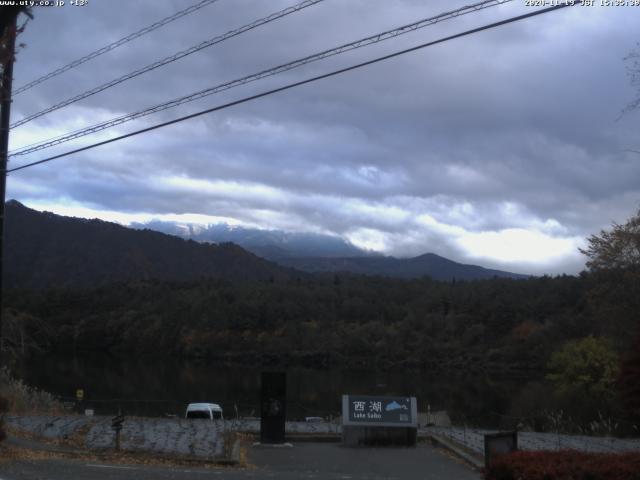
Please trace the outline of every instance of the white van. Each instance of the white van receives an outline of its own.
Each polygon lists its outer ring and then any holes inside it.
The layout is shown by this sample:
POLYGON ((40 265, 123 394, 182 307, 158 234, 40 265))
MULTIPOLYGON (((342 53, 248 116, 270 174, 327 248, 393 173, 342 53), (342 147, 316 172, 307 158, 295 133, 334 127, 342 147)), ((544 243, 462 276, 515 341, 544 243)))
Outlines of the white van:
POLYGON ((219 420, 223 420, 223 411, 221 407, 217 404, 211 403, 192 403, 187 406, 185 418, 190 419, 198 419, 219 420))

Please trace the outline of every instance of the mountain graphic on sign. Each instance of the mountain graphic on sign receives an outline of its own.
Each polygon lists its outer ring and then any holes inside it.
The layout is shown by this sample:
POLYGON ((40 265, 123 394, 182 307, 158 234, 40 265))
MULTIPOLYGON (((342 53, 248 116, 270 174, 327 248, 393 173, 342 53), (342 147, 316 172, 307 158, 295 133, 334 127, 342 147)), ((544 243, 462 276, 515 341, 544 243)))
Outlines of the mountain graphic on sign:
POLYGON ((386 405, 385 410, 388 411, 392 411, 402 409, 407 410, 407 406, 405 405, 401 405, 395 401, 392 402, 386 405))

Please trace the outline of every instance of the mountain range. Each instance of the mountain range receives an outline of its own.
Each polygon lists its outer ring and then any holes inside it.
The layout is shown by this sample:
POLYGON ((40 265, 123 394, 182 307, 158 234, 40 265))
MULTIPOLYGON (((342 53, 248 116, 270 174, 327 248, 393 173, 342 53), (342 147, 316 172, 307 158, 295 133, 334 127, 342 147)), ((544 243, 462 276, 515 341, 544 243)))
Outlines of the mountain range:
POLYGON ((295 278, 305 272, 349 272, 354 274, 377 275, 401 278, 415 278, 428 276, 436 280, 472 280, 496 277, 523 278, 527 276, 455 262, 431 253, 412 258, 400 259, 362 250, 338 237, 312 233, 294 233, 215 225, 203 228, 162 222, 154 222, 129 228, 115 223, 64 216, 33 210, 14 200, 6 202, 5 229, 5 280, 8 287, 31 288, 94 286, 110 283, 151 279, 170 280, 196 280, 203 277, 223 278, 233 280, 270 280, 295 278), (150 228, 162 229, 172 234, 155 231, 150 228))
POLYGON ((377 275, 408 279, 428 276, 436 280, 450 280, 454 278, 462 280, 486 279, 495 277, 526 278, 528 276, 459 263, 429 252, 413 258, 396 258, 372 251, 362 249, 339 237, 324 234, 304 232, 287 232, 279 230, 265 230, 221 223, 206 226, 154 220, 147 223, 133 223, 132 228, 147 228, 201 242, 233 242, 257 255, 282 265, 308 272, 346 272, 368 275, 377 275))
POLYGON ((230 242, 235 243, 257 255, 274 261, 294 257, 353 257, 381 255, 375 252, 363 250, 337 236, 308 232, 287 232, 279 230, 269 230, 230 225, 222 223, 205 226, 201 225, 153 220, 145 223, 132 223, 130 227, 138 229, 149 229, 195 241, 219 243, 230 242))

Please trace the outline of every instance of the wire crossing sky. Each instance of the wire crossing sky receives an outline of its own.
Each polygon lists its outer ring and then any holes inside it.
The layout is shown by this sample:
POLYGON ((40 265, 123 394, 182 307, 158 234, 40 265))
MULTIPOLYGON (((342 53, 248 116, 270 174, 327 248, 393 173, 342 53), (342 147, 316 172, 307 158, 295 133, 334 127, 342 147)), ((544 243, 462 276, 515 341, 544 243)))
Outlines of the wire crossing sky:
POLYGON ((219 0, 203 0, 191 6, 152 24, 105 46, 73 61, 14 90, 12 95, 17 95, 27 90, 67 71, 77 67, 97 57, 113 50, 129 42, 153 31, 178 19, 195 12, 219 0))
MULTIPOLYGON (((74 161, 50 161, 9 174, 6 195, 38 210, 123 223, 178 222, 176 229, 191 231, 216 223, 265 229, 331 234, 362 248, 398 257, 413 257, 431 252, 461 263, 527 274, 578 273, 585 265, 579 250, 589 235, 634 215, 640 201, 639 110, 620 114, 638 95, 626 71, 637 47, 640 7, 581 5, 492 29, 361 68, 356 66, 507 19, 536 12, 524 2, 507 2, 395 36, 392 41, 380 41, 251 82, 235 90, 222 86, 304 59, 380 34, 468 6, 469 0, 350 2, 330 0, 281 22, 253 29, 201 54, 195 54, 43 116, 11 132, 12 154, 79 135, 69 144, 52 145, 46 154, 12 158, 10 168, 62 155, 75 155, 74 161), (110 123, 218 86, 216 100, 186 103, 121 127, 110 123)), ((11 110, 17 120, 164 57, 189 48, 207 38, 289 6, 292 0, 236 0, 198 11, 92 62, 88 62, 15 97, 11 110)), ((112 0, 73 7, 37 9, 19 41, 28 47, 19 51, 14 73, 16 85, 71 62, 176 11, 177 0, 135 2, 112 0)))
POLYGON ((293 88, 354 70, 425 48, 466 36, 536 16, 579 4, 566 4, 550 7, 483 26, 410 48, 338 70, 264 92, 232 102, 205 110, 199 112, 133 132, 54 156, 9 169, 5 172, 10 173, 45 163, 77 153, 155 130, 167 126, 227 108, 293 88))
POLYGON ((304 0, 304 1, 282 10, 276 12, 236 29, 210 39, 183 51, 177 53, 132 72, 65 100, 45 109, 30 115, 12 124, 10 128, 15 128, 31 121, 37 118, 62 108, 143 74, 169 64, 211 46, 218 44, 243 33, 291 14, 313 5, 320 3, 325 0, 304 0))
POLYGON ((365 37, 349 43, 345 44, 274 67, 177 98, 142 110, 63 135, 29 148, 23 148, 10 153, 9 157, 24 155, 56 145, 137 119, 155 113, 203 98, 239 86, 300 67, 304 65, 352 50, 364 47, 394 38, 434 24, 472 13, 512 1, 513 0, 486 0, 457 9, 449 11, 396 28, 365 37))

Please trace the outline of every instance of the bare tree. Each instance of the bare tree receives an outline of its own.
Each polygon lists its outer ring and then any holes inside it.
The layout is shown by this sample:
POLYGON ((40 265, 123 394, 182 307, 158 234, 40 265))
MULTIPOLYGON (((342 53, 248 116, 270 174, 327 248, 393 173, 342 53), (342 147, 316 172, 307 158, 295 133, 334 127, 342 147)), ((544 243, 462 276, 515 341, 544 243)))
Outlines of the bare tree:
POLYGON ((637 89, 637 93, 636 98, 621 112, 624 114, 640 108, 640 42, 636 48, 629 53, 625 58, 627 73, 629 77, 631 85, 637 89))

